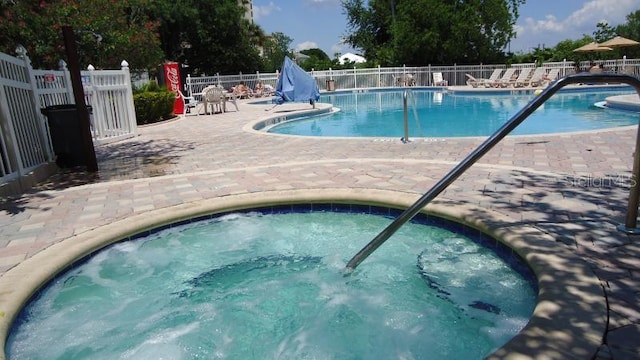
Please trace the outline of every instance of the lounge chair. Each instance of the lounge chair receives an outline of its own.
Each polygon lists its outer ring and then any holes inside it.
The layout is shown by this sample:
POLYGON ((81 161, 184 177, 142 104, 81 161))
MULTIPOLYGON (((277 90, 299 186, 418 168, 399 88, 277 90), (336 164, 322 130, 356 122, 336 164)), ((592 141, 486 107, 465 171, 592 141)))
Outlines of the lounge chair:
POLYGON ((525 87, 527 84, 530 76, 533 70, 532 68, 522 68, 516 79, 512 84, 513 87, 525 87))
POLYGON ((516 71, 516 69, 514 68, 508 68, 500 79, 495 81, 495 82, 490 84, 490 86, 495 87, 505 87, 509 86, 512 82, 512 78, 516 71))
POLYGON ((500 77, 501 73, 502 75, 502 69, 495 69, 490 76, 484 83, 484 86, 487 87, 496 87, 496 83, 500 77))
POLYGON ((547 86, 551 83, 557 80, 558 76, 559 78, 560 69, 556 68, 550 70, 548 74, 544 77, 541 83, 542 86, 547 86))
POLYGON ((527 86, 536 87, 541 85, 545 75, 546 75, 546 69, 543 67, 537 67, 534 71, 530 78, 526 83, 525 85, 527 86))
POLYGON ((442 72, 435 72, 431 75, 433 75, 433 79, 435 87, 436 86, 446 86, 448 85, 448 81, 445 80, 444 81, 442 72))
POLYGON ((487 79, 481 79, 483 78, 478 79, 467 73, 465 75, 467 78, 466 84, 475 88, 479 87, 480 86, 484 86, 484 84, 487 79))

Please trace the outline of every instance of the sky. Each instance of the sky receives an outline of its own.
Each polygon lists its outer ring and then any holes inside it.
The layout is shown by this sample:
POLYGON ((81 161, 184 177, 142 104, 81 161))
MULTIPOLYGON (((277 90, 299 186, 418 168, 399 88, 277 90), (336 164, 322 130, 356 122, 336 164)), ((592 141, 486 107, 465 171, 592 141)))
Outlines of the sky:
MULTIPOLYGON (((562 40, 578 40, 586 34, 592 36, 598 22, 605 21, 612 27, 624 23, 628 14, 640 9, 640 0, 528 0, 519 9, 520 15, 515 27, 518 36, 510 42, 511 52, 527 52, 536 47, 553 47, 562 40)), ((267 33, 281 32, 293 39, 291 46, 295 52, 312 48, 320 48, 332 59, 336 53, 359 52, 349 46, 341 43, 342 36, 348 31, 346 17, 341 6, 341 0, 253 0, 254 14, 254 21, 267 33)))

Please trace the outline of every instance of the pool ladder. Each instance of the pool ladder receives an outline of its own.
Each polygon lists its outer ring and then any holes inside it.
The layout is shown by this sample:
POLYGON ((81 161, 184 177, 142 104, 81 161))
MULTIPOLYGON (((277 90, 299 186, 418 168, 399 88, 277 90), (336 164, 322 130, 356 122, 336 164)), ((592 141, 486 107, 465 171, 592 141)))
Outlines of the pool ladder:
MULTIPOLYGON (((640 79, 633 76, 609 73, 592 74, 586 73, 572 75, 562 78, 551 84, 467 156, 411 206, 404 211, 351 259, 347 264, 347 271, 351 271, 355 268, 388 239, 404 224, 410 220, 463 173, 521 123, 556 92, 567 85, 581 83, 597 84, 610 83, 623 83, 632 86, 640 97, 640 79)), ((631 234, 640 234, 640 230, 637 229, 638 205, 640 193, 640 123, 637 131, 630 191, 625 223, 618 226, 618 230, 631 234)), ((406 99, 406 90, 404 99, 405 111, 405 124, 407 124, 406 99)), ((408 131, 405 126, 405 137, 408 142, 408 131)))

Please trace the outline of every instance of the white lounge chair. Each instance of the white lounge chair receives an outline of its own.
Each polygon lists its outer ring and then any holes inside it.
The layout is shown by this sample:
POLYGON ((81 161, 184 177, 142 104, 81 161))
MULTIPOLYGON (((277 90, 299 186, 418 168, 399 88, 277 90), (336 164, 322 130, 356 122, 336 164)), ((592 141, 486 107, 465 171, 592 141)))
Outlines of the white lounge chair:
POLYGON ((533 70, 532 68, 522 68, 516 79, 512 84, 513 87, 525 87, 530 76, 533 70))
POLYGON ((499 78, 500 80, 500 74, 501 76, 503 70, 501 69, 495 69, 490 76, 485 82, 484 80, 484 86, 487 87, 495 87, 495 85, 499 78))
POLYGON ((476 78, 469 74, 464 74, 467 78, 466 84, 475 88, 480 86, 487 87, 495 87, 499 85, 498 81, 499 81, 501 73, 502 73, 502 69, 495 69, 492 73, 490 77, 486 79, 484 78, 476 78))
POLYGON ((467 78, 466 84, 475 88, 480 87, 478 86, 483 86, 486 80, 487 79, 481 79, 483 78, 478 79, 467 73, 465 75, 467 78))
POLYGON ((442 72, 435 72, 431 75, 433 75, 433 79, 435 87, 436 86, 446 86, 448 85, 448 81, 445 80, 444 81, 442 72))
POLYGON ((530 78, 526 83, 525 85, 527 86, 536 87, 541 85, 544 77, 546 74, 546 69, 543 67, 537 67, 534 71, 530 78))
POLYGON ((516 71, 516 69, 514 68, 508 68, 505 72, 500 79, 491 84, 490 86, 495 87, 505 87, 509 86, 512 82, 512 78, 516 71))
POLYGON ((556 68, 550 70, 548 74, 544 77, 542 82, 541 85, 544 86, 549 86, 547 85, 553 82, 556 81, 559 76, 560 72, 560 69, 556 68))

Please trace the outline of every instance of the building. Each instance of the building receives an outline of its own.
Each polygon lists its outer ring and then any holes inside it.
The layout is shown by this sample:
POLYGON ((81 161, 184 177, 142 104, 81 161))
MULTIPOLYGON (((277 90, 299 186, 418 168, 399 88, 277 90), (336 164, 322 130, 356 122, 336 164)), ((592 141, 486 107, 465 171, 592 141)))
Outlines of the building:
POLYGON ((253 1, 251 0, 238 0, 238 5, 245 8, 245 13, 244 18, 248 21, 253 24, 254 23, 253 16, 253 1))

